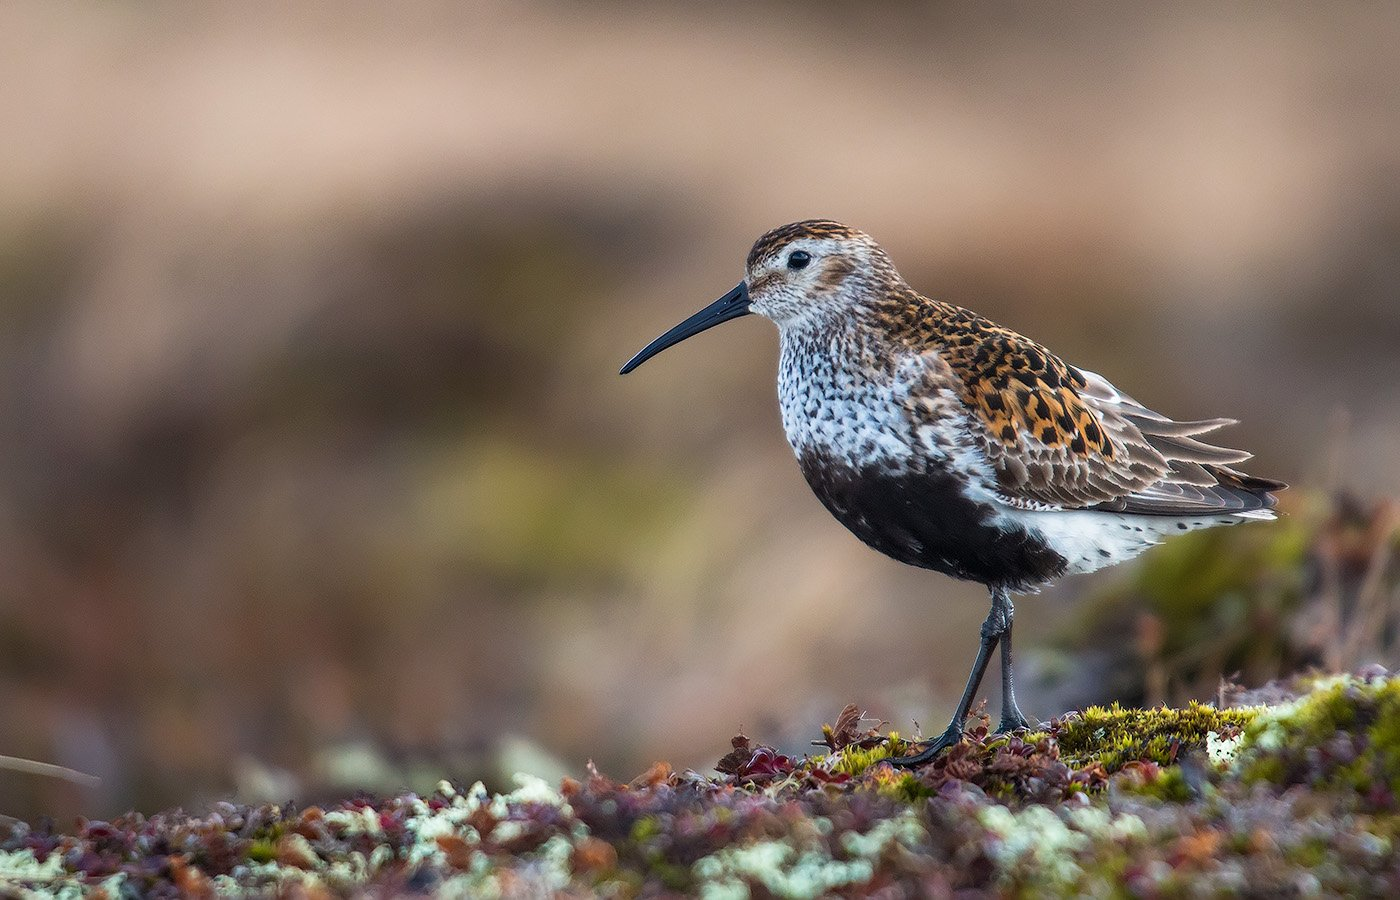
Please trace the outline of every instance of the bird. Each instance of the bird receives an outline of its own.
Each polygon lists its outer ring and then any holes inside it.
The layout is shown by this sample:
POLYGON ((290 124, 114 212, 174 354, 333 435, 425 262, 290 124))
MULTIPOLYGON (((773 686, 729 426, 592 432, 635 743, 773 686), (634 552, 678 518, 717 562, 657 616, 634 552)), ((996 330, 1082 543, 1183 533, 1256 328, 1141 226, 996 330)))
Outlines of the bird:
POLYGON ((999 734, 1031 726, 1015 700, 1012 656, 1013 594, 1031 593, 1065 575, 1087 573, 1134 558, 1169 536, 1204 528, 1274 518, 1280 481, 1250 476, 1234 468, 1252 454, 1207 443, 1200 437, 1237 421, 1223 418, 1178 421, 1147 408, 1094 372, 1069 364, 1039 343, 964 308, 919 294, 901 277, 887 253, 868 234, 835 221, 813 218, 774 228, 752 244, 739 285, 639 350, 621 369, 623 376, 667 348, 728 320, 755 313, 776 323, 780 343, 777 390, 783 429, 808 485, 828 511, 862 542, 897 561, 985 585, 991 598, 973 665, 950 724, 940 735, 890 762, 907 767, 925 764, 964 738, 964 723, 994 652, 1000 647, 1002 686, 999 734))

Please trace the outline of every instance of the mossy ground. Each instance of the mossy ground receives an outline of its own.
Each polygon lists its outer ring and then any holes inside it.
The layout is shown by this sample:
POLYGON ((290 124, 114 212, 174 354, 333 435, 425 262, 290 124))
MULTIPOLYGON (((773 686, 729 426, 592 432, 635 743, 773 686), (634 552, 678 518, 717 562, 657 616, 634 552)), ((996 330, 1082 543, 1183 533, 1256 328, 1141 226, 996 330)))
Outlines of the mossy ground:
POLYGON ((1055 722, 1039 733, 988 736, 984 722, 961 744, 917 771, 896 770, 883 760, 908 748, 904 739, 863 726, 853 706, 824 731, 825 754, 794 758, 740 736, 711 777, 659 765, 628 784, 597 774, 555 787, 529 779, 510 795, 443 785, 432 795, 349 801, 326 810, 220 805, 201 817, 174 812, 82 823, 72 834, 20 825, 0 845, 0 893, 137 895, 425 893, 462 896, 633 896, 685 891, 711 897, 862 895, 1129 896, 1301 894, 1395 896, 1400 890, 1400 790, 1400 680, 1375 673, 1298 682, 1273 706, 1219 710, 1195 703, 1183 709, 1094 708, 1055 722))

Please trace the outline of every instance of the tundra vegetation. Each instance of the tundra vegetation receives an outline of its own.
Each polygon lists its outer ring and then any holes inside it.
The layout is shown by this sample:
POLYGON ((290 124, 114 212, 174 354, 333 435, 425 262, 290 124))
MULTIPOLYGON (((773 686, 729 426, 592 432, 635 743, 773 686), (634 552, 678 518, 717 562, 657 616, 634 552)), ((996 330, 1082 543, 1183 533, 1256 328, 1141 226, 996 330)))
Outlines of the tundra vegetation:
POLYGON ((631 781, 616 781, 590 765, 582 778, 551 782, 523 776, 509 792, 444 780, 435 789, 361 796, 316 806, 219 803, 193 814, 178 810, 57 826, 47 821, 12 821, 0 829, 0 891, 54 895, 347 894, 365 891, 471 896, 636 896, 681 891, 709 897, 863 895, 891 888, 908 894, 1149 896, 1318 894, 1400 896, 1400 678, 1365 660, 1394 658, 1400 581, 1395 510, 1298 492, 1287 517, 1268 528, 1221 529, 1169 542, 1082 607, 1040 666, 1053 693, 1057 652, 1123 703, 1088 704, 1029 733, 996 736, 982 718, 964 741, 928 765, 906 772, 887 763, 916 740, 847 705, 804 751, 737 734, 710 771, 678 771, 661 762, 631 781))
POLYGON ((889 888, 933 896, 954 894, 1136 896, 1309 894, 1394 897, 1400 885, 1400 680, 1376 667, 1352 675, 1302 676, 1238 695, 1238 705, 1140 709, 1094 707, 1049 723, 1043 731, 1011 736, 988 734, 986 721, 970 730, 968 739, 924 768, 901 772, 883 760, 906 749, 907 739, 847 708, 824 730, 811 755, 791 756, 739 734, 712 774, 673 770, 662 762, 629 783, 589 770, 585 778, 554 785, 526 777, 508 794, 444 782, 432 793, 353 799, 325 808, 219 804, 199 815, 174 812, 81 822, 70 832, 19 823, 0 844, 0 880, 7 888, 62 895, 265 893, 347 894, 369 889, 463 896, 632 896, 682 890, 709 897, 862 895, 889 888))

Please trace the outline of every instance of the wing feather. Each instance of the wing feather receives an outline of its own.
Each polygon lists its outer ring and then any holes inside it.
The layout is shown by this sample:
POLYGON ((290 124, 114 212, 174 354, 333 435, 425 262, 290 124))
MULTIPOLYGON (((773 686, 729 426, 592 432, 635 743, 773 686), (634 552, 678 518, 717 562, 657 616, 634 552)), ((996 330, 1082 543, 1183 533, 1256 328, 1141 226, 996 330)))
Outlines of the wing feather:
POLYGON ((1229 467, 1251 458, 1247 452, 1209 444, 1197 437, 1236 422, 1223 418, 1179 422, 1143 406, 1099 375, 1072 367, 1037 343, 959 307, 928 301, 928 315, 919 331, 921 350, 942 363, 927 370, 951 374, 951 378, 933 378, 925 388, 930 391, 944 389, 949 381, 968 412, 968 422, 994 472, 998 491, 1010 504, 1031 508, 1046 506, 1180 517, 1204 514, 1244 515, 1273 507, 1283 483, 1248 476, 1229 467))

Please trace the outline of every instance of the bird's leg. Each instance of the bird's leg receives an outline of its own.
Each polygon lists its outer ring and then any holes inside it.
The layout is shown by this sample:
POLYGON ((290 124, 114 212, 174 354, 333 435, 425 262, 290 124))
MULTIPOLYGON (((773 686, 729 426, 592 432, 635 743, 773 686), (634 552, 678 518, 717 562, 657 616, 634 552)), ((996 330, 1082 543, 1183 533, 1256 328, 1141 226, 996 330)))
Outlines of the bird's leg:
POLYGON ((963 693, 951 722, 941 735, 929 743, 919 752, 910 756, 892 758, 888 761, 895 766, 912 766, 925 763, 961 740, 964 730, 963 725, 997 644, 1009 628, 1009 598, 1002 605, 997 602, 998 591, 993 591, 993 602, 992 609, 980 629, 981 641, 979 649, 963 693))
POLYGON ((994 614, 998 605, 1004 606, 1005 631, 1001 638, 1002 712, 996 733, 1005 733, 1028 728, 1029 723, 1018 707, 1014 694, 1012 668, 1012 634, 1014 614, 1014 607, 1008 592, 1003 588, 994 588, 993 593, 993 604, 994 614))

